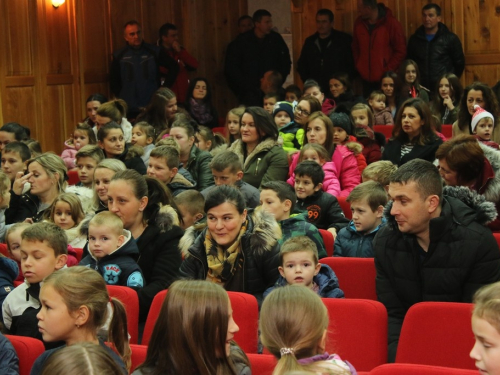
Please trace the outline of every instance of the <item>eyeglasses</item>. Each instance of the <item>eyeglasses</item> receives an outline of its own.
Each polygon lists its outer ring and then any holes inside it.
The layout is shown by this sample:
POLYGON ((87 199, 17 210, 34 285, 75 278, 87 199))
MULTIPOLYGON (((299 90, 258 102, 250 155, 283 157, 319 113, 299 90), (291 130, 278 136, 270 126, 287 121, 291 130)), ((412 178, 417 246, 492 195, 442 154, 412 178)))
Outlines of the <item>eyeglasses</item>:
POLYGON ((295 107, 295 111, 305 116, 309 116, 311 113, 303 109, 299 106, 298 105, 295 107))

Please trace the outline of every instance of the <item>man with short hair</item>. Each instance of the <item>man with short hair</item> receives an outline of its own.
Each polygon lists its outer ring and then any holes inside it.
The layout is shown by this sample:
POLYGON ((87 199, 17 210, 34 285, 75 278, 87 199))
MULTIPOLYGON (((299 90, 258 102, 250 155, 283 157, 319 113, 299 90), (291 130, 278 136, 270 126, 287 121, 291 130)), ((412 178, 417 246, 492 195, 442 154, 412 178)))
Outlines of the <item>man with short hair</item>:
POLYGON ((436 94, 436 89, 439 77, 446 73, 453 73, 459 77, 462 75, 465 65, 465 58, 461 42, 457 35, 450 31, 446 25, 441 22, 441 10, 440 6, 434 3, 428 3, 422 9, 422 24, 409 39, 407 51, 407 57, 416 62, 420 71, 420 84, 430 90, 432 94, 436 94))
POLYGON ((285 42, 280 34, 272 30, 273 25, 271 13, 263 9, 259 9, 254 13, 253 18, 255 26, 252 30, 238 36, 231 44, 227 50, 225 64, 225 75, 229 86, 237 96, 240 103, 249 106, 262 106, 263 93, 260 89, 260 80, 266 72, 274 70, 280 73, 282 78, 281 86, 290 72, 291 62, 289 50, 285 42))
POLYGON ((238 30, 240 34, 242 34, 253 29, 254 25, 254 23, 252 17, 248 15, 242 15, 238 20, 238 30))
POLYGON ((500 280, 500 252, 494 237, 485 224, 496 217, 496 210, 493 204, 480 199, 475 192, 465 188, 446 187, 443 193, 441 177, 437 169, 432 163, 419 159, 414 159, 400 167, 391 177, 388 193, 392 202, 386 207, 387 225, 378 232, 373 243, 376 271, 376 286, 378 299, 387 307, 389 319, 388 335, 389 349, 389 362, 394 361, 402 324, 406 313, 410 307, 416 303, 426 301, 461 302, 471 302, 474 293, 480 287, 500 280))
POLYGON ((348 34, 334 29, 334 13, 329 9, 319 9, 316 14, 316 20, 317 32, 306 39, 302 48, 300 56, 297 62, 297 70, 303 82, 309 79, 313 79, 319 83, 323 92, 329 92, 329 80, 333 74, 342 72, 348 74, 352 77, 354 70, 354 63, 351 46, 352 42, 352 37, 348 34))

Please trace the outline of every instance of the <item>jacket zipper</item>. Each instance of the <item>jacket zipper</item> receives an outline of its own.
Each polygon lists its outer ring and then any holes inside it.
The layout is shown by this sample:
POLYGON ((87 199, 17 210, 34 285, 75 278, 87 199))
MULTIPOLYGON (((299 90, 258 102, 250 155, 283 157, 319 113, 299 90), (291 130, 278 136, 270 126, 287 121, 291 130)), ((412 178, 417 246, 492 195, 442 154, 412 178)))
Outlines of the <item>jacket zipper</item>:
POLYGON ((261 160, 261 158, 258 158, 257 161, 256 169, 254 175, 257 175, 258 174, 258 170, 259 164, 261 160))

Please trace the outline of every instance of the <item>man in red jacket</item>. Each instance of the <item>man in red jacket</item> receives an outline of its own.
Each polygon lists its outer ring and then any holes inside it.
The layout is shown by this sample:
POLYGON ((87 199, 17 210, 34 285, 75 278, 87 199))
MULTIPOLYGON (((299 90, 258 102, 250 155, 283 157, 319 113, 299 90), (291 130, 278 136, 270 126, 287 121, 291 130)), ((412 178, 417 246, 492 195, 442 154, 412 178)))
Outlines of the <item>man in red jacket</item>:
POLYGON ((356 69, 360 75, 363 81, 363 90, 364 96, 368 96, 372 91, 380 88, 380 81, 384 72, 389 71, 397 71, 400 64, 406 56, 406 43, 403 29, 400 23, 393 15, 391 10, 381 3, 377 4, 376 0, 358 0, 358 7, 359 17, 355 20, 353 35, 353 53, 356 69))

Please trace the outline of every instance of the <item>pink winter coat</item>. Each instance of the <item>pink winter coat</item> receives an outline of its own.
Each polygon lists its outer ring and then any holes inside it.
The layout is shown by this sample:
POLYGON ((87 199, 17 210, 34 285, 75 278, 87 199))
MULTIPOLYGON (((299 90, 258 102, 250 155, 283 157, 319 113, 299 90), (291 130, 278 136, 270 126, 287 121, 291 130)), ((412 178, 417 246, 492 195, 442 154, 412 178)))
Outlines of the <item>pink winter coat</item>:
POLYGON ((73 144, 69 144, 65 141, 65 148, 61 155, 62 160, 63 159, 64 163, 68 169, 72 169, 76 167, 75 160, 77 150, 75 149, 73 144))
MULTIPOLYGON (((322 166, 325 176, 322 187, 324 191, 334 196, 338 196, 341 190, 339 181, 337 175, 337 171, 335 166, 333 162, 327 162, 322 166)), ((287 181, 288 185, 289 183, 293 188, 295 180, 295 176, 293 172, 287 181)))

